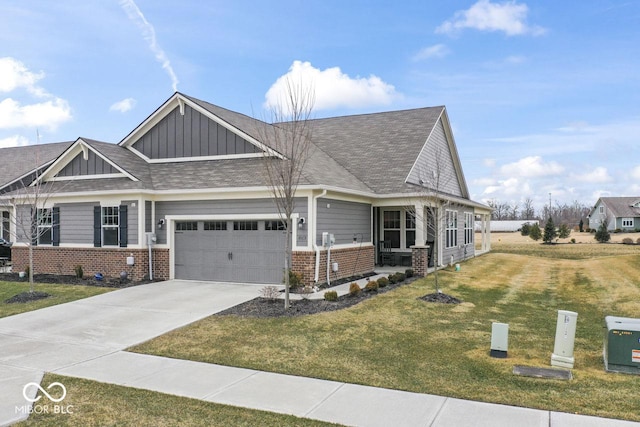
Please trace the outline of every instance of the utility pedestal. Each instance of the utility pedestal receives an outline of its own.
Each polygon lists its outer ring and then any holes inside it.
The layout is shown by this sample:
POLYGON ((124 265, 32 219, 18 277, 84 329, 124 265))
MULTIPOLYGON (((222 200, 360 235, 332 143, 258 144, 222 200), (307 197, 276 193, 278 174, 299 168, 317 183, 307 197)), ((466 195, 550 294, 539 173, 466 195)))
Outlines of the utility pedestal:
POLYGON ((559 310, 558 314, 554 350, 551 359, 551 365, 571 369, 574 367, 574 346, 577 318, 578 314, 571 311, 559 310))

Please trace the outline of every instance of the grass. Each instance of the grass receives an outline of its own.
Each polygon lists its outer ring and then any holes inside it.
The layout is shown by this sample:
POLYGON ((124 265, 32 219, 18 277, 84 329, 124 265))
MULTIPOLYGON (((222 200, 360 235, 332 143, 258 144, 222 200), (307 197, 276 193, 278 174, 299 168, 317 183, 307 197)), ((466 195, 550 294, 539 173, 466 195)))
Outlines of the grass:
POLYGON ((90 286, 51 284, 35 284, 35 291, 46 292, 52 296, 44 299, 23 303, 16 303, 8 304, 3 301, 23 292, 29 291, 29 283, 21 282, 12 282, 0 281, 0 318, 64 303, 69 302, 112 291, 115 288, 106 288, 90 286))
MULTIPOLYGON (((67 394, 63 401, 57 404, 48 401, 45 397, 36 404, 48 408, 48 414, 41 410, 31 415, 28 420, 16 425, 23 426, 105 426, 109 425, 126 426, 214 426, 327 426, 331 424, 291 416, 206 402, 149 391, 51 374, 46 374, 42 382, 43 388, 56 381, 65 385, 67 394), (54 414, 54 405, 68 409, 73 413, 54 414)), ((59 390, 55 387, 51 390, 59 390)))
POLYGON ((432 276, 341 311, 296 318, 258 319, 229 316, 213 316, 133 348, 137 352, 402 390, 550 410, 640 421, 639 376, 605 373, 602 359, 603 323, 605 315, 637 317, 640 312, 640 249, 621 245, 603 245, 571 244, 551 246, 530 244, 525 248, 495 245, 496 251, 463 263, 460 273, 445 269, 439 276, 444 291, 466 301, 456 306, 424 303, 416 298, 433 291, 432 276), (513 376, 513 365, 549 366, 554 343, 557 312, 561 308, 579 313, 576 337, 574 379, 570 381, 547 380, 513 376), (491 325, 493 321, 509 323, 510 327, 508 359, 489 358, 491 325))

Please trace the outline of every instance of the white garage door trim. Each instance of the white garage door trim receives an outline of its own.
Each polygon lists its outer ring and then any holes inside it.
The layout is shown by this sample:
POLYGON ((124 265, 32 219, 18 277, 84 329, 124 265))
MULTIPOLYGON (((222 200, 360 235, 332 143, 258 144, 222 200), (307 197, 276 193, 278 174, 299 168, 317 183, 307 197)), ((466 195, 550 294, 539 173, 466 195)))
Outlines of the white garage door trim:
MULTIPOLYGON (((232 221, 236 220, 240 221, 247 220, 278 220, 281 218, 279 214, 242 214, 230 215, 226 214, 224 215, 168 215, 165 217, 167 230, 166 233, 170 259, 169 258, 170 278, 175 280, 175 244, 174 240, 175 232, 175 225, 176 221, 232 221)), ((293 250, 297 249, 297 226, 292 227, 292 234, 293 250)), ((295 212, 292 216, 293 223, 296 224, 299 214, 295 212)))

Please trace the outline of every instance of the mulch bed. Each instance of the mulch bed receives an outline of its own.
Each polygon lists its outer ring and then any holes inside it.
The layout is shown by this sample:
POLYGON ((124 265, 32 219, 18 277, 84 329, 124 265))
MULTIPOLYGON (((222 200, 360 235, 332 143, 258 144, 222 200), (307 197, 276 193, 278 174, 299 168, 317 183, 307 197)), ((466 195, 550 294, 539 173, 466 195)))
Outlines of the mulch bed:
MULTIPOLYGON (((34 282, 39 283, 77 285, 117 288, 124 288, 147 283, 151 283, 152 282, 147 280, 139 281, 133 281, 125 279, 105 277, 103 280, 99 281, 92 277, 87 277, 79 278, 73 275, 38 274, 34 274, 34 282)), ((27 282, 29 281, 28 277, 20 278, 18 273, 0 273, 0 281, 23 282, 27 282)))
POLYGON ((419 298, 420 299, 429 302, 433 302, 447 304, 459 304, 463 301, 457 298, 441 292, 434 293, 428 294, 419 298))
MULTIPOLYGON (((351 295, 349 294, 339 297, 337 301, 332 302, 324 300, 290 300, 290 308, 285 311, 283 299, 272 300, 259 297, 228 309, 218 313, 215 315, 234 315, 242 317, 256 317, 260 318, 281 317, 294 317, 338 310, 350 307, 363 301, 374 297, 379 294, 384 293, 417 280, 415 276, 402 282, 388 285, 376 291, 365 291, 364 289, 357 295, 351 295)), ((454 300, 461 301, 449 296, 448 303, 454 300)), ((445 302, 441 300, 430 301, 433 302, 445 302)))
POLYGON ((16 295, 4 301, 4 302, 9 304, 16 303, 24 303, 38 300, 47 298, 51 296, 50 294, 43 292, 35 291, 33 292, 27 291, 16 295))

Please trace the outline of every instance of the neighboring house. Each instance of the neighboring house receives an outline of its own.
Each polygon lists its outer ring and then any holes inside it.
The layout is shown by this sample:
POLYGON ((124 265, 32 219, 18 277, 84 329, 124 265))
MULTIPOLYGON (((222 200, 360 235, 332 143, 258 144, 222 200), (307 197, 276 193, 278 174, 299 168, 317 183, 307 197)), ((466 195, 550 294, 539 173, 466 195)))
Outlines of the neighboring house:
POLYGON ((618 229, 625 231, 631 231, 640 230, 640 197, 600 197, 588 216, 588 226, 592 229, 597 229, 604 221, 607 225, 607 230, 612 231, 618 229))
MULTIPOLYGON (((23 270, 28 263, 26 237, 17 230, 15 218, 27 216, 30 208, 16 202, 21 180, 29 184, 36 175, 51 188, 47 204, 38 208, 47 228, 35 245, 35 271, 70 274, 78 264, 87 272, 116 276, 126 270, 134 280, 153 273, 154 278, 271 283, 282 283, 284 235, 280 219, 263 174, 264 154, 282 157, 258 139, 258 126, 274 126, 177 92, 117 145, 80 137, 73 143, 50 144, 0 150, 4 163, 25 162, 16 170, 0 177, 0 212, 11 220, 9 233, 14 237, 13 268, 23 270)), ((442 245, 436 256, 440 265, 475 255, 473 225, 478 218, 484 222, 480 251, 489 251, 489 207, 470 200, 445 107, 418 109, 312 120, 313 135, 310 155, 297 191, 293 235, 293 267, 309 283, 332 280, 374 270, 381 241, 388 242, 396 261, 411 264, 412 245, 418 256, 425 251, 424 245, 434 240, 426 215, 417 221, 411 212, 425 213, 426 199, 423 177, 437 166, 446 184, 438 191, 445 202, 443 215, 436 215, 442 245), (327 248, 323 246, 323 233, 331 233, 336 238, 327 263, 327 248), (445 153, 440 165, 434 165, 435 153, 445 153)))

